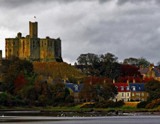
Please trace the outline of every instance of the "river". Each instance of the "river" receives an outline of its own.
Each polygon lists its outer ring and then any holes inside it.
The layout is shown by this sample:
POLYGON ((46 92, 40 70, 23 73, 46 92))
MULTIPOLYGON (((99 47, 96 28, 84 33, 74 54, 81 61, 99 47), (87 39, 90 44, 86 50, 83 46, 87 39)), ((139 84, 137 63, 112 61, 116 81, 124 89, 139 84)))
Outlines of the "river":
POLYGON ((160 116, 115 116, 97 117, 55 117, 37 116, 5 116, 1 116, 0 119, 0 123, 15 124, 160 124, 160 116))

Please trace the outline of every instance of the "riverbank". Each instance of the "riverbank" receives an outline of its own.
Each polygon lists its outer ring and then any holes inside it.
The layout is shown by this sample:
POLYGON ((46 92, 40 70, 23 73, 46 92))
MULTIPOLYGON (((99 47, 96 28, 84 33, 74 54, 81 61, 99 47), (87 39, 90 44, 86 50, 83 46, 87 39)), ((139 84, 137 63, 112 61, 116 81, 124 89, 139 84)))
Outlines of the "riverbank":
POLYGON ((43 116, 71 116, 69 117, 76 116, 118 116, 116 115, 124 116, 131 115, 129 116, 142 115, 160 115, 160 109, 139 109, 134 107, 130 107, 112 108, 87 108, 69 107, 15 107, 13 108, 6 108, 0 109, 0 115, 2 115, 4 114, 8 116, 13 116, 11 115, 18 116, 18 115, 25 116, 30 115, 30 116, 34 115, 43 116))

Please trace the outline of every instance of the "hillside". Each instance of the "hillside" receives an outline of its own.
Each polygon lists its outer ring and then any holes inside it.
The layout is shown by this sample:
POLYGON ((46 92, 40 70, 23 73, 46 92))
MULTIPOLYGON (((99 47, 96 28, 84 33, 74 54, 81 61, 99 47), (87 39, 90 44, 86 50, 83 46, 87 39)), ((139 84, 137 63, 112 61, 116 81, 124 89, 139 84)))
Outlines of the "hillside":
POLYGON ((53 78, 68 78, 81 79, 85 77, 85 74, 84 74, 77 69, 66 63, 62 62, 63 63, 53 62, 35 62, 33 63, 34 69, 34 71, 37 73, 46 77, 50 77, 49 76, 53 78))

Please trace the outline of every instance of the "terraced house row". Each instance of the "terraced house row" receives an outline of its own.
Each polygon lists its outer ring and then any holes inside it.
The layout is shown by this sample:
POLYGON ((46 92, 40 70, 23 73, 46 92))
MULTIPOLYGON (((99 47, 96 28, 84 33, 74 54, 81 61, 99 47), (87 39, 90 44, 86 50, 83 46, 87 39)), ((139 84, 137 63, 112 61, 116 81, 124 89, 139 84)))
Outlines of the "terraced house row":
POLYGON ((148 96, 148 94, 145 90, 145 84, 143 83, 114 83, 114 84, 117 88, 118 92, 117 96, 112 100, 115 101, 119 101, 121 100, 125 102, 130 101, 146 101, 148 96))

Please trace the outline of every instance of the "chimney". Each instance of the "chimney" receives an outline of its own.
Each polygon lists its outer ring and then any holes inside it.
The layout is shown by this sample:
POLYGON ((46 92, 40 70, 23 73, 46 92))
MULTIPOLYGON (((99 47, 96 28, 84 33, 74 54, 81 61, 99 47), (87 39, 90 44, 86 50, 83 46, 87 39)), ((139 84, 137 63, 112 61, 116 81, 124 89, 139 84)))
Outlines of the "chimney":
POLYGON ((113 83, 115 83, 115 79, 113 79, 113 83))
POLYGON ((135 79, 133 79, 133 83, 135 83, 135 79))
POLYGON ((143 68, 143 65, 140 65, 140 71, 143 70, 144 66, 143 68))
POLYGON ((127 84, 129 84, 129 80, 127 80, 127 84))
POLYGON ((150 64, 149 69, 150 72, 154 67, 154 64, 150 64))
POLYGON ((78 81, 78 85, 80 85, 80 81, 78 81))

